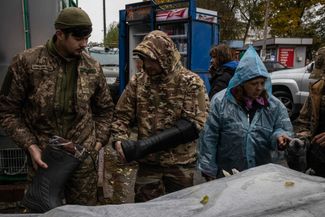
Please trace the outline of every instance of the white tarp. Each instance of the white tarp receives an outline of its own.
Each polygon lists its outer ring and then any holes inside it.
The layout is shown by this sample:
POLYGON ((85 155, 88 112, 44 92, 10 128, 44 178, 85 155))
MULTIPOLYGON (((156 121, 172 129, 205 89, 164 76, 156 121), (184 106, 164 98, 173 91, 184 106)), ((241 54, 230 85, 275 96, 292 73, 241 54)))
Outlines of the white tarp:
POLYGON ((289 169, 279 165, 270 164, 247 170, 239 174, 194 186, 144 203, 116 205, 110 205, 91 207, 72 205, 68 205, 59 207, 39 216, 46 217, 93 217, 97 216, 116 217, 187 217, 193 216, 202 217, 231 217, 252 217, 257 216, 278 217, 282 216, 289 217, 304 217, 325 216, 325 179, 318 177, 306 175, 289 169))

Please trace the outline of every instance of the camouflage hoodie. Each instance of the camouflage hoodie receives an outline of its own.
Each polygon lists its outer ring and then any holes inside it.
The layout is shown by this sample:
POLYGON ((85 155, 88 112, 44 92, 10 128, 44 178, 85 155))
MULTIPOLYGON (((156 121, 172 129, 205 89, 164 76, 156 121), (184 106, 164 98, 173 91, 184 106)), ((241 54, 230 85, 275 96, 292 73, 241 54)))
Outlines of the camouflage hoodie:
POLYGON ((325 51, 325 47, 321 47, 316 53, 315 59, 314 68, 310 75, 310 78, 318 80, 310 85, 309 96, 305 102, 300 112, 299 118, 297 120, 295 126, 295 131, 299 137, 303 138, 305 137, 311 139, 319 133, 324 128, 325 124, 322 124, 325 119, 324 115, 325 107, 325 51))
MULTIPOLYGON (((144 39, 134 50, 134 54, 142 54, 150 57, 158 61, 163 70, 163 75, 153 78, 144 72, 136 73, 129 82, 120 99, 116 107, 112 129, 113 141, 128 140, 129 128, 131 122, 135 121, 138 127, 138 139, 146 138, 172 126, 178 119, 185 118, 195 123, 199 131, 203 126, 207 116, 208 106, 208 99, 203 81, 199 77, 182 66, 180 60, 180 54, 177 50, 172 40, 164 33, 160 31, 153 31, 147 35, 144 39)), ((145 159, 141 160, 152 164, 158 164, 164 166, 179 164, 188 164, 196 161, 196 141, 191 143, 180 145, 175 148, 148 155, 145 159)))
MULTIPOLYGON (((65 72, 63 59, 49 51, 50 45, 49 41, 46 46, 39 46, 25 51, 15 56, 10 66, 4 83, 2 89, 2 93, 0 97, 0 119, 2 126, 18 145, 26 148, 32 144, 36 144, 43 148, 48 142, 49 137, 58 134, 57 120, 59 103, 56 99, 56 90, 62 88, 58 82, 65 72)), ((80 144, 91 150, 94 146, 96 141, 100 142, 104 145, 108 141, 110 125, 114 107, 100 64, 84 52, 81 55, 77 69, 77 84, 75 98, 75 119, 67 133, 66 138, 75 143, 80 144)))

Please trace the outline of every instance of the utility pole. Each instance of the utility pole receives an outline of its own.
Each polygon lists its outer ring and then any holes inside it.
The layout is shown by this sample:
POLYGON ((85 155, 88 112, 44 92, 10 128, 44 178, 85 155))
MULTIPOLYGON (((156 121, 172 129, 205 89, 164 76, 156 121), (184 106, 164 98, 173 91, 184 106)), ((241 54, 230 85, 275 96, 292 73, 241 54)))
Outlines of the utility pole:
POLYGON ((266 0, 266 8, 265 12, 264 29, 264 37, 263 46, 261 52, 261 56, 262 60, 265 60, 266 56, 266 49, 267 33, 269 32, 267 32, 269 13, 270 0, 266 0))
POLYGON ((104 26, 103 30, 104 34, 103 42, 105 42, 106 32, 106 2, 105 1, 107 0, 103 0, 103 28, 104 26))

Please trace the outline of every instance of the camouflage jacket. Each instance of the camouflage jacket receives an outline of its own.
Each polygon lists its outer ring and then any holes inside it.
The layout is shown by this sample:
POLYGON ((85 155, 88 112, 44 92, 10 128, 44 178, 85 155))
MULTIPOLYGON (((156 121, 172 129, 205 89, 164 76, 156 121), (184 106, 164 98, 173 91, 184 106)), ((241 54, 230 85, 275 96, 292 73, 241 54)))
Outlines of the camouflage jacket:
MULTIPOLYGON (((144 41, 138 45, 135 51, 152 57, 158 60, 164 72, 162 76, 157 80, 152 79, 147 73, 143 72, 136 73, 129 82, 127 86, 119 100, 115 109, 114 121, 112 125, 112 129, 113 141, 119 141, 128 139, 130 124, 134 121, 138 127, 138 139, 147 138, 167 128, 173 127, 174 123, 181 118, 185 118, 195 123, 198 129, 201 130, 206 120, 208 109, 208 97, 203 82, 199 77, 182 66, 180 62, 180 54, 176 49, 174 44, 168 36, 158 31, 154 31, 145 37, 144 41)), ((171 149, 149 155, 141 161, 153 164, 158 164, 164 166, 179 164, 188 164, 196 161, 196 141, 187 144, 183 144, 171 149)))
POLYGON ((301 110, 298 118, 295 125, 295 131, 298 137, 302 138, 306 138, 310 139, 316 135, 319 124, 320 114, 321 107, 325 109, 325 94, 324 96, 325 80, 321 79, 316 82, 310 86, 310 93, 301 110))
MULTIPOLYGON (((2 88, 2 93, 0 97, 0 119, 2 126, 18 145, 26 148, 32 144, 36 144, 43 148, 48 142, 49 137, 57 134, 56 118, 57 114, 58 103, 55 99, 57 89, 63 87, 57 84, 57 82, 64 72, 64 66, 63 59, 49 51, 49 41, 47 45, 41 46, 26 50, 14 57, 12 63, 9 67, 7 75, 2 88)), ((77 69, 78 76, 74 103, 76 114, 75 119, 71 127, 67 133, 67 138, 73 142, 82 145, 90 150, 93 148, 96 142, 100 142, 104 145, 108 140, 111 121, 114 107, 106 81, 99 63, 84 52, 81 55, 77 69)))

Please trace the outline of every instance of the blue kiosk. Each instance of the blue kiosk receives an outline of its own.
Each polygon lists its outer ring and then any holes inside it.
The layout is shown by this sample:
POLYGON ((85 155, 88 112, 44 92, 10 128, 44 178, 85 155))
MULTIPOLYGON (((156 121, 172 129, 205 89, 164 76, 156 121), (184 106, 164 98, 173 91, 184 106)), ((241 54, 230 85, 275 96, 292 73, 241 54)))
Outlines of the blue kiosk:
POLYGON ((205 82, 208 91, 210 87, 208 80, 208 70, 210 59, 209 52, 212 46, 219 43, 219 28, 217 12, 196 7, 196 0, 180 0, 157 5, 152 1, 148 1, 130 4, 126 5, 124 10, 120 10, 119 35, 119 69, 120 83, 119 90, 121 94, 127 83, 131 77, 136 71, 135 61, 133 59, 132 51, 142 40, 146 34, 153 30, 160 30, 165 32, 172 38, 176 45, 182 56, 182 62, 185 67, 198 74, 205 82))

